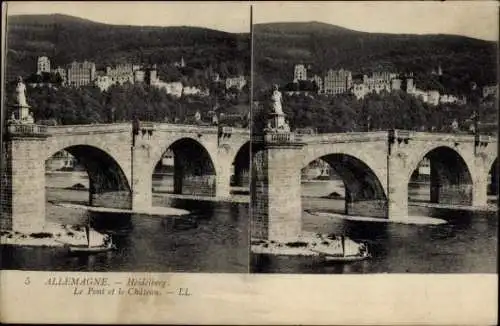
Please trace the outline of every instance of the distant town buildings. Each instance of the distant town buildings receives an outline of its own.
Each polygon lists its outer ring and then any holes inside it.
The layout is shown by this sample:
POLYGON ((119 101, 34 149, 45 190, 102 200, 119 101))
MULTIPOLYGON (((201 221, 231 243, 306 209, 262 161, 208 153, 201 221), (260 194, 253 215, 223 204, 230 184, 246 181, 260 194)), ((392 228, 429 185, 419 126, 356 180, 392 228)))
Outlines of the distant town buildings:
POLYGON ((334 95, 346 93, 351 88, 352 82, 352 73, 347 70, 341 69, 337 71, 330 69, 324 78, 323 89, 323 93, 329 95, 334 95))
MULTIPOLYGON (((90 85, 94 85, 102 91, 107 91, 112 85, 122 85, 126 83, 144 83, 163 90, 167 93, 175 97, 179 97, 183 95, 188 95, 209 96, 210 91, 206 88, 190 85, 191 86, 183 85, 182 81, 164 82, 158 77, 156 64, 148 65, 138 65, 129 63, 119 64, 115 66, 106 66, 104 70, 96 70, 96 64, 89 61, 79 62, 75 61, 63 68, 59 66, 55 69, 50 70, 50 59, 46 56, 42 56, 37 59, 37 73, 48 72, 60 75, 63 86, 78 87, 90 85)), ((231 77, 221 80, 219 73, 215 72, 211 72, 209 77, 212 82, 222 83, 222 86, 227 90, 234 87, 241 91, 247 84, 246 77, 241 75, 231 77)), ((182 56, 179 62, 175 62, 171 65, 180 68, 186 67, 186 62, 182 56)), ((37 87, 40 83, 32 84, 37 87)))
POLYGON ((183 92, 183 84, 180 82, 164 82, 158 79, 151 84, 151 85, 157 88, 162 89, 168 94, 178 98, 182 96, 183 92))
POLYGON ((45 72, 46 73, 50 73, 51 71, 50 66, 50 62, 49 58, 45 56, 42 56, 38 58, 37 63, 37 74, 39 74, 39 75, 45 72))
MULTIPOLYGON (((329 69, 323 78, 319 75, 315 75, 311 78, 307 79, 307 67, 303 64, 298 64, 294 66, 294 83, 307 80, 314 83, 317 87, 317 93, 331 96, 348 93, 352 94, 359 100, 363 99, 367 94, 374 93, 389 92, 404 90, 409 94, 431 105, 436 106, 441 103, 447 103, 466 104, 467 101, 465 96, 458 97, 453 95, 445 94, 441 95, 438 90, 424 90, 418 89, 413 78, 413 73, 403 76, 396 72, 384 71, 377 71, 367 74, 354 76, 351 71, 342 69, 337 70, 329 69)), ((483 98, 491 94, 497 94, 498 86, 485 86, 483 89, 483 98)), ((297 85, 295 89, 287 91, 287 94, 293 94, 302 93, 309 94, 311 90, 299 89, 297 85)), ((431 73, 440 76, 444 73, 440 64, 437 69, 433 69, 431 73)))
POLYGON ((246 84, 247 83, 245 77, 243 76, 236 76, 238 77, 234 77, 226 78, 225 86, 227 90, 234 86, 235 87, 239 90, 241 91, 242 89, 246 84))
POLYGON ((93 83, 96 78, 96 70, 95 63, 87 61, 81 62, 77 62, 75 61, 68 65, 67 78, 68 85, 76 87, 85 86, 93 83))
POLYGON ((303 80, 307 80, 307 70, 304 64, 296 64, 294 68, 294 82, 297 82, 303 80))
POLYGON ((491 95, 495 97, 497 97, 498 91, 498 85, 491 85, 489 86, 484 86, 482 90, 483 92, 483 98, 485 98, 491 95))

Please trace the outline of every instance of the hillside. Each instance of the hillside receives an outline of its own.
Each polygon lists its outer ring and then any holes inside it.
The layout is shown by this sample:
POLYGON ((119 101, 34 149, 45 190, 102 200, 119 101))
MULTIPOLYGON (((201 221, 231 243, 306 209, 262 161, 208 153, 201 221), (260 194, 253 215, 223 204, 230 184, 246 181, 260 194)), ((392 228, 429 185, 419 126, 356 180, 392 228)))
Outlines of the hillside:
POLYGON ((268 88, 274 83, 283 84, 293 79, 293 66, 297 63, 312 64, 313 72, 320 72, 331 68, 335 69, 342 68, 358 73, 366 73, 376 70, 388 70, 400 72, 414 72, 419 88, 442 88, 454 93, 466 92, 470 87, 470 82, 475 82, 480 86, 496 82, 496 56, 497 46, 496 42, 490 42, 466 37, 450 35, 428 35, 382 34, 355 31, 329 24, 314 22, 306 23, 280 23, 258 24, 254 26, 255 86, 257 91, 268 88), (429 75, 432 69, 436 69, 440 64, 444 74, 438 79, 429 75))
POLYGON ((183 57, 189 67, 196 69, 210 66, 216 70, 229 69, 229 74, 241 69, 244 73, 249 74, 250 64, 250 42, 248 34, 235 34, 203 28, 181 26, 177 27, 165 27, 108 25, 70 16, 56 14, 54 15, 24 15, 8 17, 7 58, 7 75, 9 80, 18 75, 25 76, 36 70, 36 57, 43 55, 49 56, 53 65, 63 65, 75 60, 91 60, 98 64, 98 69, 105 65, 125 62, 166 64, 178 61, 183 57), (219 67, 222 63, 226 67, 219 67))

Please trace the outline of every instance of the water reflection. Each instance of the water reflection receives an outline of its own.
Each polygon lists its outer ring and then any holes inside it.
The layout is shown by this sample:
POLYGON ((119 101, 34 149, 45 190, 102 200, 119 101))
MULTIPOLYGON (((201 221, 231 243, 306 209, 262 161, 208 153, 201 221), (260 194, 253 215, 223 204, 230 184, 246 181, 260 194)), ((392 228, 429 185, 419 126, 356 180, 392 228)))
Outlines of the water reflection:
MULTIPOLYGON (((324 262, 308 257, 269 256, 252 254, 251 263, 251 271, 255 273, 410 273, 497 273, 497 257, 498 219, 495 212, 479 212, 419 207, 410 207, 410 215, 419 215, 444 219, 448 223, 437 225, 416 225, 397 223, 384 223, 344 220, 309 214, 303 214, 303 227, 306 231, 326 233, 344 234, 354 239, 368 242, 373 257, 368 260, 349 263, 324 262)), ((303 206, 307 208, 333 212, 342 212, 343 201, 312 198, 303 199, 303 206)), ((306 189, 310 196, 320 189, 316 184, 313 189, 306 189)))

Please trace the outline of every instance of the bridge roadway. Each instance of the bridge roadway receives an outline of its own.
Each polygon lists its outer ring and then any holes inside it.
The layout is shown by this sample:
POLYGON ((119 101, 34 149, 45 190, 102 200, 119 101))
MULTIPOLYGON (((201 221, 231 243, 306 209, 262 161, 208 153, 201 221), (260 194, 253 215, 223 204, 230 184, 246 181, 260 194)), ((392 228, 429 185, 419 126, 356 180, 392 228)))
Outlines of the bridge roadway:
MULTIPOLYGON (((253 152, 252 203, 257 226, 261 215, 266 229, 295 229, 301 213, 300 200, 300 170, 319 157, 330 163, 346 184, 346 213, 362 215, 375 214, 381 217, 396 218, 407 215, 409 178, 423 157, 431 158, 431 201, 438 203, 486 206, 488 174, 496 164, 497 146, 495 137, 399 131, 389 132, 385 131, 311 135, 296 135, 292 133, 269 134, 262 138, 255 138, 251 146, 249 130, 224 127, 143 123, 136 129, 129 123, 64 126, 10 125, 5 145, 7 163, 3 169, 1 198, 2 226, 20 230, 41 228, 45 221, 45 161, 60 150, 67 150, 87 168, 90 182, 89 205, 145 211, 152 205, 152 173, 168 148, 174 152, 174 192, 181 195, 229 197, 232 169, 237 184, 248 181, 250 164, 250 148, 253 152), (272 221, 282 219, 289 227, 272 221)), ((265 232, 278 235, 282 232, 265 232)))

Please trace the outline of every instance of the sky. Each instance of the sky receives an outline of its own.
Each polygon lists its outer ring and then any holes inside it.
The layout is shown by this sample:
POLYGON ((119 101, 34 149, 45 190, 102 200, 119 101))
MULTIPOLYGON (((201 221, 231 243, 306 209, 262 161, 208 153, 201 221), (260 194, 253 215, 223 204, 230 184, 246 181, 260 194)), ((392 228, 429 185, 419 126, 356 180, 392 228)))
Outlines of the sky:
POLYGON ((269 2, 259 4, 254 8, 253 23, 277 22, 316 21, 328 23, 359 31, 383 33, 433 34, 452 34, 461 35, 488 40, 498 41, 498 3, 494 1, 446 1, 442 2, 430 1, 415 1, 409 2, 403 1, 393 2, 371 1, 362 2, 356 1, 352 2, 308 2, 306 6, 304 2, 285 3, 269 2))
POLYGON ((319 21, 365 32, 424 34, 450 34, 463 35, 488 40, 498 40, 498 5, 496 1, 451 1, 437 2, 433 1, 391 2, 374 1, 334 2, 314 2, 310 1, 294 2, 253 2, 247 1, 219 2, 67 2, 15 2, 8 3, 7 15, 61 13, 80 17, 100 22, 112 24, 172 26, 180 25, 206 27, 231 32, 250 32, 250 4, 254 7, 253 23, 276 22, 319 21))
POLYGON ((70 15, 92 20, 98 22, 119 25, 164 26, 192 26, 203 27, 235 33, 250 33, 250 5, 246 2, 226 2, 222 3, 212 2, 171 2, 143 1, 137 2, 133 1, 93 2, 89 1, 69 2, 28 2, 14 1, 7 4, 7 15, 31 14, 46 14, 57 13, 70 15))

